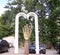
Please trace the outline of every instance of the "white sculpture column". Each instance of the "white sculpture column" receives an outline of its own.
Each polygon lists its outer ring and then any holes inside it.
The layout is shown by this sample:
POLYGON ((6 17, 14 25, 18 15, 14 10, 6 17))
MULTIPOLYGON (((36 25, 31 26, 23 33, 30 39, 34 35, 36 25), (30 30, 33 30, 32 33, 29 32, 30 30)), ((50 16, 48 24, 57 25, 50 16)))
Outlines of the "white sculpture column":
POLYGON ((19 17, 24 16, 22 17, 26 18, 26 14, 22 12, 21 12, 17 14, 15 20, 15 41, 14 41, 15 53, 18 53, 18 39, 19 33, 18 35, 19 31, 19 17))
POLYGON ((29 19, 30 16, 33 16, 35 19, 35 37, 36 49, 36 54, 39 54, 39 38, 38 25, 38 16, 33 12, 29 12, 31 13, 26 14, 22 12, 21 12, 17 14, 15 20, 15 46, 14 44, 15 48, 15 53, 18 53, 18 39, 19 27, 19 17, 23 16, 24 18, 29 19))
POLYGON ((33 12, 31 12, 27 14, 27 18, 30 18, 28 17, 33 16, 35 20, 35 38, 36 50, 36 54, 39 54, 39 37, 38 26, 38 16, 33 12))

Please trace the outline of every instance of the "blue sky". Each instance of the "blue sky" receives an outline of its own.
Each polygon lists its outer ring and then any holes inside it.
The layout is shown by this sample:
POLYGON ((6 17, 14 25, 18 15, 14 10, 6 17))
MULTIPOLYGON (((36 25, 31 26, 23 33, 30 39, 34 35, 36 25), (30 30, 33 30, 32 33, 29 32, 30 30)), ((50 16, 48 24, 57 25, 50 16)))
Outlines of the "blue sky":
POLYGON ((6 9, 4 7, 6 4, 8 0, 0 0, 0 15, 3 14, 6 9))
POLYGON ((0 8, 4 7, 6 4, 8 0, 0 0, 0 8))

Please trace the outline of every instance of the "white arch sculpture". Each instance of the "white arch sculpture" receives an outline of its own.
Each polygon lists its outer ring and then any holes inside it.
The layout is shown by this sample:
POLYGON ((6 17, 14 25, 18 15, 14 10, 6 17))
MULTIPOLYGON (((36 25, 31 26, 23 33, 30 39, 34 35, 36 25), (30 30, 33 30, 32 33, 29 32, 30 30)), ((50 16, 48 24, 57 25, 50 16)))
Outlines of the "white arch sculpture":
POLYGON ((19 17, 23 16, 24 18, 29 19, 30 16, 33 16, 35 19, 35 37, 36 49, 36 54, 39 54, 39 38, 38 25, 38 17, 34 12, 30 12, 27 14, 26 14, 22 12, 21 12, 17 14, 15 20, 15 46, 14 44, 15 48, 15 53, 18 53, 18 39, 19 27, 19 17))

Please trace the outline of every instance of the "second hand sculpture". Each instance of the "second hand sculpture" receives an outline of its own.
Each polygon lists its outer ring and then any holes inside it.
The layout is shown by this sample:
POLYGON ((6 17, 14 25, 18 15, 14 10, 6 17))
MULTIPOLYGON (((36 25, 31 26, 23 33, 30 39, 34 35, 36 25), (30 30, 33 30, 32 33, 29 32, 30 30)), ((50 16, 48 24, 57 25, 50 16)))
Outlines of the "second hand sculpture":
POLYGON ((28 55, 29 53, 29 41, 31 34, 32 30, 32 26, 30 24, 30 28, 28 24, 26 24, 23 28, 23 33, 25 41, 24 48, 25 46, 25 55, 28 55))

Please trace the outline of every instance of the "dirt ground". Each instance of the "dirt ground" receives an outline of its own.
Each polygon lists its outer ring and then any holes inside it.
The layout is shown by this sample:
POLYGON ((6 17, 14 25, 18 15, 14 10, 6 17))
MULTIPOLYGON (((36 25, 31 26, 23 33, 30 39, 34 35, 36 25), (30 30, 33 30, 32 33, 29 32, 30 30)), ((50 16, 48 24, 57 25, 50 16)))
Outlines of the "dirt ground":
MULTIPOLYGON (((10 52, 2 53, 0 55, 24 55, 24 49, 22 48, 19 49, 19 54, 15 54, 14 52, 14 48, 10 48, 9 51, 10 52)), ((38 54, 41 55, 60 55, 58 54, 57 54, 56 50, 52 49, 47 49, 46 52, 46 54, 38 54)), ((28 54, 31 55, 37 55, 35 54, 28 54)))

